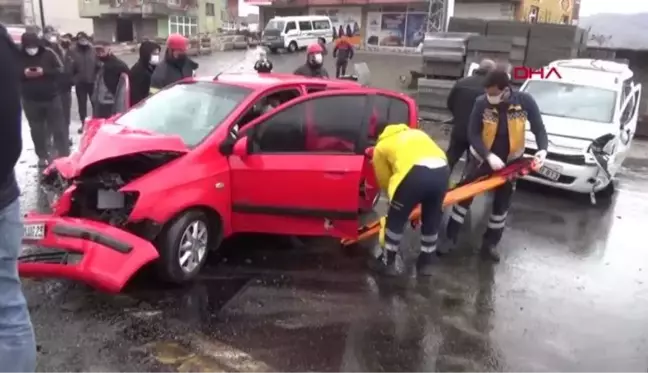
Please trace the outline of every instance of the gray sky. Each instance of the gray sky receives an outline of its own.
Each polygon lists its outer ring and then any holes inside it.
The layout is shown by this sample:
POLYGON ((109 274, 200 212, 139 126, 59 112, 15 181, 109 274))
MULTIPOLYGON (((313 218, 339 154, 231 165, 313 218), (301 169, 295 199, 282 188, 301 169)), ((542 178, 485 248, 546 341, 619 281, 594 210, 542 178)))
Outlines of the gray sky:
POLYGON ((620 13, 627 14, 648 12, 648 0, 581 0, 580 16, 583 17, 598 13, 620 13))
MULTIPOLYGON (((239 15, 241 16, 245 16, 249 14, 258 14, 258 7, 256 6, 252 6, 245 4, 243 0, 238 0, 239 6, 239 15)), ((641 1, 639 0, 638 0, 636 1, 641 1)))

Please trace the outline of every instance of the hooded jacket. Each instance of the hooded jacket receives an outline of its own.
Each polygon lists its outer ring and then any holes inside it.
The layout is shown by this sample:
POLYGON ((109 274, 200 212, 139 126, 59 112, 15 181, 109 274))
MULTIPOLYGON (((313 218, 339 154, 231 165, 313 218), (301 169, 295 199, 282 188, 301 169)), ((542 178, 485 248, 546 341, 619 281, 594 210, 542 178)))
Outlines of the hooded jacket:
POLYGON ((91 45, 87 46, 82 46, 77 43, 75 47, 71 52, 72 64, 72 70, 73 80, 75 84, 84 83, 94 83, 99 66, 97 57, 94 49, 91 45))
POLYGON ((44 42, 40 39, 36 33, 27 32, 22 35, 21 41, 22 51, 20 54, 20 69, 22 80, 22 98, 34 101, 47 101, 51 100, 58 95, 59 89, 60 78, 63 68, 62 63, 54 51, 44 46, 44 42), (39 77, 27 77, 24 72, 27 68, 41 68, 43 71, 43 75, 39 77), (33 56, 27 54, 25 50, 30 48, 38 48, 37 54, 33 56))
POLYGON ((153 52, 161 50, 161 48, 158 44, 150 41, 143 41, 139 49, 139 59, 131 68, 129 72, 130 88, 130 104, 135 105, 146 98, 149 94, 151 83, 151 77, 156 67, 157 66, 150 63, 153 52))
POLYGON ((159 64, 155 69, 151 77, 150 92, 152 94, 157 92, 165 87, 185 78, 193 76, 193 72, 198 69, 199 65, 188 57, 182 60, 175 60, 171 55, 169 50, 166 50, 164 61, 159 64))
POLYGON ((323 78, 328 78, 329 76, 328 71, 322 66, 316 66, 318 67, 313 66, 307 62, 303 65, 296 69, 293 74, 298 75, 310 77, 323 78))
POLYGON ((389 199, 392 199, 399 185, 414 165, 426 163, 431 159, 438 159, 446 162, 446 156, 443 150, 422 130, 409 128, 406 124, 393 124, 387 126, 380 135, 374 149, 373 160, 374 169, 379 186, 388 192, 389 199))
POLYGON ((62 73, 59 77, 59 87, 62 92, 69 92, 74 84, 73 81, 73 73, 72 75, 73 62, 72 57, 69 50, 67 50, 60 45, 56 43, 51 43, 46 41, 46 46, 50 48, 57 56, 63 67, 62 73))

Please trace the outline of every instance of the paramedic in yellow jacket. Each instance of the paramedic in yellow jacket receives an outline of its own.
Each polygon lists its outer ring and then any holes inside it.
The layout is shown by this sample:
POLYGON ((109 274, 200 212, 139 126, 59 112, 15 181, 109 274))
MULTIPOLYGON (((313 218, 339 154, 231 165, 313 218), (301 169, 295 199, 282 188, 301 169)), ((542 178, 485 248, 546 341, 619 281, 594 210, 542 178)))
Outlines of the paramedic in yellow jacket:
MULTIPOLYGON (((548 139, 539 108, 532 96, 524 92, 515 92, 511 89, 508 73, 499 69, 487 74, 485 84, 486 94, 479 97, 474 104, 468 127, 468 138, 470 145, 470 155, 465 170, 466 174, 474 173, 479 168, 486 167, 486 171, 496 171, 504 168, 505 164, 523 157, 525 149, 525 128, 527 120, 535 137, 538 149, 535 155, 535 167, 541 167, 547 155, 548 139)), ((501 239, 515 187, 514 182, 508 182, 495 191, 492 209, 487 228, 483 238, 481 251, 484 256, 498 262, 500 257, 496 247, 501 239)), ((448 239, 455 242, 472 200, 467 200, 453 207, 446 231, 448 239)))
POLYGON ((405 226, 409 221, 409 215, 417 205, 421 204, 421 251, 416 265, 419 275, 430 275, 435 261, 439 227, 442 219, 442 205, 447 189, 449 177, 449 169, 444 151, 423 131, 409 128, 406 124, 388 124, 379 137, 373 153, 373 164, 379 186, 388 193, 390 204, 385 224, 381 226, 381 239, 382 253, 377 259, 379 269, 388 275, 397 275, 399 271, 396 265, 396 258, 405 226))

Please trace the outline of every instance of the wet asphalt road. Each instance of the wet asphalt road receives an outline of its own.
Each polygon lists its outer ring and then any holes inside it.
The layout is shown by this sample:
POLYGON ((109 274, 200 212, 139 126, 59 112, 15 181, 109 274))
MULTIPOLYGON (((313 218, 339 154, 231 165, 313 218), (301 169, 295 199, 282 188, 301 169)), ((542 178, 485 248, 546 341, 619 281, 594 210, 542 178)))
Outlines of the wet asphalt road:
MULTIPOLYGON (((407 276, 394 280, 375 278, 365 268, 365 259, 361 250, 342 250, 329 239, 306 240, 304 247, 292 247, 283 239, 263 237, 239 237, 228 242, 222 255, 212 257, 199 282, 187 288, 165 289, 141 275, 121 296, 103 295, 76 283, 52 280, 28 280, 24 282, 40 347, 39 370, 46 371, 373 371, 645 371, 648 367, 648 255, 642 234, 648 214, 648 161, 632 159, 619 178, 619 192, 609 205, 590 207, 588 198, 527 186, 518 190, 501 246, 504 260, 496 265, 481 262, 471 251, 479 234, 470 235, 455 253, 440 263, 436 276, 421 281, 407 276)), ((25 130, 25 150, 18 169, 24 209, 44 208, 44 199, 38 192, 33 146, 25 130)), ((359 55, 368 60, 379 86, 394 84, 407 62, 391 56, 359 55)), ((199 58, 201 74, 214 74, 238 61, 247 62, 242 51, 199 58)), ((277 71, 292 71, 301 61, 302 55, 274 57, 277 71)), ((473 206, 474 222, 483 212, 483 198, 473 206)), ((413 232, 407 254, 411 259, 417 238, 413 232)))

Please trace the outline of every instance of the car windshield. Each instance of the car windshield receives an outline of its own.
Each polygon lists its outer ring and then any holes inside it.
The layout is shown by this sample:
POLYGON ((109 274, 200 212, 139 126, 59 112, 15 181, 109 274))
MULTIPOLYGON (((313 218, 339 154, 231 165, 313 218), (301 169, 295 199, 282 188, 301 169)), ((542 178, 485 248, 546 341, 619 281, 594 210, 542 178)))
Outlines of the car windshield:
POLYGON ((273 20, 269 21, 265 28, 266 32, 268 30, 276 30, 283 31, 285 24, 285 22, 283 21, 282 21, 273 20))
POLYGON ((581 120, 609 123, 613 122, 616 104, 617 93, 612 90, 590 86, 551 81, 544 81, 534 80, 528 82, 526 86, 525 91, 533 96, 537 103, 542 114, 544 115, 571 118, 581 120))
POLYGON ((220 125, 223 121, 252 91, 246 88, 210 82, 191 82, 189 83, 181 83, 159 92, 125 113, 117 119, 116 123, 121 125, 165 135, 179 135, 188 147, 193 147, 200 143, 208 134, 220 125))

